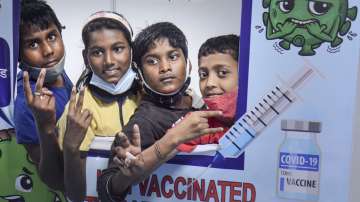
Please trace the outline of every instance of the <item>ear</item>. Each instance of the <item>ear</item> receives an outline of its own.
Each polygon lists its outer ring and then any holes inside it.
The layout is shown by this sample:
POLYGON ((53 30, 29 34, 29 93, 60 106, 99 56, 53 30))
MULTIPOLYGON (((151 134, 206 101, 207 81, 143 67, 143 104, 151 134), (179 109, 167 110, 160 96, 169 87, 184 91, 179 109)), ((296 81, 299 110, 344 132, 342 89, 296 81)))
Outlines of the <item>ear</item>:
POLYGON ((88 50, 84 49, 82 51, 83 60, 86 68, 89 68, 89 63, 87 55, 87 51, 88 50))

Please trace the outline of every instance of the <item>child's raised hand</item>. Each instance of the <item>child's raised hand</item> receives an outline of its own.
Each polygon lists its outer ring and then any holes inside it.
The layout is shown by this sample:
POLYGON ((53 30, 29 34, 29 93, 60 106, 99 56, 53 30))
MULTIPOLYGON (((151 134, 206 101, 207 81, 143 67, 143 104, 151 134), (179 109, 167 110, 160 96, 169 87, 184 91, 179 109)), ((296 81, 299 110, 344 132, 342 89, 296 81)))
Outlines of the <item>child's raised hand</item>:
POLYGON ((196 138, 202 135, 206 134, 210 134, 222 131, 224 129, 220 127, 216 128, 209 128, 208 119, 208 118, 222 115, 222 111, 196 111, 190 113, 185 116, 185 118, 175 125, 173 128, 169 129, 167 133, 171 135, 175 138, 178 145, 180 144, 196 138))
POLYGON ((137 124, 134 124, 132 133, 129 139, 126 135, 121 132, 117 134, 115 146, 113 151, 115 154, 113 161, 114 163, 123 168, 123 170, 124 174, 128 175, 141 174, 143 171, 144 161, 141 154, 141 141, 139 128, 137 124))
POLYGON ((68 148, 74 150, 78 150, 86 134, 87 130, 90 125, 92 118, 91 112, 87 109, 82 110, 83 106, 84 94, 84 88, 81 89, 77 100, 76 99, 76 92, 75 87, 73 87, 69 103, 68 109, 66 129, 64 137, 64 148, 68 148))
POLYGON ((30 86, 28 71, 24 71, 23 76, 23 82, 24 92, 26 99, 27 104, 31 110, 37 122, 38 127, 40 131, 43 131, 49 133, 53 132, 55 128, 56 123, 56 119, 55 98, 52 92, 43 86, 46 73, 46 69, 42 69, 39 75, 35 85, 35 90, 33 93, 30 86))

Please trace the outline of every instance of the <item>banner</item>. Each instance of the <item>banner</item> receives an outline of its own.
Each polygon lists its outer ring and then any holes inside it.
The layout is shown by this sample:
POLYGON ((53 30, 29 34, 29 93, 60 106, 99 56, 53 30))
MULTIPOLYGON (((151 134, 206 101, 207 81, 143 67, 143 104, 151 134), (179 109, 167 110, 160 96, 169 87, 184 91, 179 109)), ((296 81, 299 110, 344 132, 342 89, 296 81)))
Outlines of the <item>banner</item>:
POLYGON ((12 119, 13 115, 13 104, 15 92, 16 68, 17 63, 18 51, 18 37, 19 11, 19 1, 0 1, 0 22, 2 29, 0 29, 0 130, 2 129, 13 128, 14 126, 12 119))
MULTIPOLYGON (((250 140, 246 140, 245 151, 238 159, 228 158, 216 165, 219 161, 213 159, 214 151, 199 155, 179 155, 161 167, 142 183, 133 187, 126 201, 204 201, 279 202, 312 201, 329 202, 350 201, 350 172, 352 165, 352 148, 354 133, 357 82, 358 78, 360 28, 358 10, 360 3, 354 0, 320 1, 270 0, 255 1, 244 0, 242 6, 242 14, 239 71, 239 89, 238 112, 239 117, 246 111, 249 116, 246 120, 262 126, 261 130, 253 128, 255 136, 250 140), (266 112, 273 113, 271 120, 266 112)), ((245 137, 232 138, 234 144, 243 144, 239 140, 245 137)))
POLYGON ((13 130, 7 130, 14 128, 13 119, 13 107, 15 92, 16 71, 19 51, 19 28, 20 6, 20 0, 2 0, 0 3, 0 88, 0 202, 14 201, 19 202, 26 202, 51 201, 55 202, 66 201, 62 194, 56 192, 50 189, 41 181, 34 164, 30 159, 23 145, 17 144, 15 135, 13 130))

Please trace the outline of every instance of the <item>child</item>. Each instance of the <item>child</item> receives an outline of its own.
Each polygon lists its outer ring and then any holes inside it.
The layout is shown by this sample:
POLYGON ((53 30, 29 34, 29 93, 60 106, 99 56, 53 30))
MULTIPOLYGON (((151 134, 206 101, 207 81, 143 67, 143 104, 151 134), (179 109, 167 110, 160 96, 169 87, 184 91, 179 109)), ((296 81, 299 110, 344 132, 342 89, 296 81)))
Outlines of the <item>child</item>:
MULTIPOLYGON (((96 136, 113 136, 122 129, 123 125, 126 124, 130 117, 136 109, 139 96, 135 80, 135 74, 130 66, 131 62, 131 46, 132 30, 130 25, 124 17, 119 14, 112 12, 100 11, 90 16, 82 31, 82 37, 85 47, 83 51, 83 55, 86 68, 85 72, 78 81, 78 88, 80 91, 77 97, 75 88, 72 89, 70 100, 57 124, 56 134, 58 135, 58 140, 62 153, 51 154, 53 158, 57 160, 57 172, 51 173, 60 181, 52 183, 62 184, 67 196, 73 201, 84 201, 86 193, 86 157, 92 143, 96 136)), ((41 72, 39 77, 44 78, 44 72, 41 72)), ((47 125, 47 122, 42 122, 38 125, 47 125)), ((46 94, 45 96, 52 98, 52 94, 46 94)), ((40 113, 43 111, 35 111, 34 114, 40 113)), ((41 78, 39 82, 42 83, 41 78)))
POLYGON ((51 171, 56 170, 56 166, 57 160, 52 158, 46 154, 53 153, 58 153, 59 149, 54 132, 55 125, 57 120, 61 115, 68 100, 69 101, 72 84, 64 70, 64 62, 65 58, 64 47, 61 34, 62 26, 51 7, 41 0, 34 0, 30 1, 24 0, 21 4, 20 39, 20 49, 19 66, 22 71, 18 72, 17 87, 17 96, 15 101, 14 114, 14 119, 16 131, 17 141, 25 146, 31 159, 37 165, 41 179, 53 189, 62 189, 62 186, 52 186, 51 181, 56 181, 60 179, 52 179, 51 171), (44 112, 33 115, 30 111, 41 109, 44 112), (46 125, 36 125, 35 122, 46 122, 46 125), (42 69, 46 70, 46 77, 43 71, 42 77, 39 73, 42 69), (43 82, 35 82, 39 78, 43 82), (47 95, 51 95, 52 99, 47 95))
POLYGON ((189 62, 187 61, 188 53, 186 38, 180 29, 168 22, 162 22, 151 25, 140 32, 137 36, 134 42, 134 61, 137 65, 139 74, 142 79, 144 89, 146 93, 137 110, 123 130, 130 140, 123 134, 118 135, 113 144, 113 158, 110 158, 108 169, 104 170, 98 181, 99 196, 102 201, 120 201, 124 199, 126 195, 128 187, 142 179, 152 172, 155 168, 163 163, 174 154, 176 146, 191 139, 195 138, 202 134, 216 132, 222 130, 221 128, 212 129, 208 127, 207 120, 208 117, 217 116, 220 112, 209 111, 207 112, 203 111, 193 112, 175 128, 170 129, 175 122, 196 108, 192 103, 194 100, 186 91, 190 81, 189 75, 190 71, 189 62), (126 152, 120 151, 121 147, 127 148, 129 152, 136 156, 134 160, 128 168, 119 166, 124 164, 117 159, 122 159, 126 152), (140 153, 141 149, 145 149, 144 151, 140 153), (138 127, 134 126, 136 123, 138 127))
POLYGON ((190 141, 185 144, 180 145, 177 149, 184 152, 190 152, 195 148, 197 144, 203 144, 218 143, 219 140, 227 130, 229 128, 233 125, 236 111, 238 88, 238 66, 239 44, 239 37, 235 35, 224 35, 212 38, 211 38, 204 42, 199 49, 198 57, 199 69, 198 71, 200 80, 199 85, 205 103, 210 110, 219 110, 223 112, 222 116, 220 116, 213 118, 209 118, 209 125, 212 127, 223 127, 225 130, 214 134, 205 135, 195 140, 190 141))
POLYGON ((131 67, 132 52, 131 47, 132 30, 130 25, 124 17, 119 14, 111 12, 101 11, 90 16, 82 31, 82 37, 85 47, 83 54, 85 64, 88 72, 78 83, 78 84, 86 87, 80 87, 80 92, 77 99, 75 97, 75 91, 73 90, 69 104, 65 110, 63 115, 58 122, 59 145, 63 149, 64 167, 64 181, 66 194, 72 201, 83 201, 86 194, 86 180, 85 176, 86 172, 85 166, 87 153, 96 136, 115 136, 123 127, 128 121, 138 105, 139 95, 135 80, 135 73, 131 67))

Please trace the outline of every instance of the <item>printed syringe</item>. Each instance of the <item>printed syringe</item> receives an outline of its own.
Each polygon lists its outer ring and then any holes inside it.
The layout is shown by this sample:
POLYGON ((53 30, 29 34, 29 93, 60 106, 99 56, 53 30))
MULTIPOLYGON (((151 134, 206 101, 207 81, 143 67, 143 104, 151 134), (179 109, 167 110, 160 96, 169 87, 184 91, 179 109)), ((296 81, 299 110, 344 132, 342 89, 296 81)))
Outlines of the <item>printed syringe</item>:
POLYGON ((291 104, 295 102, 297 97, 296 92, 302 85, 307 80, 314 74, 315 70, 311 67, 305 66, 290 79, 286 84, 276 87, 263 97, 263 98, 253 109, 248 111, 236 121, 234 125, 229 129, 219 141, 219 147, 218 151, 224 158, 235 158, 242 154, 244 150, 255 138, 259 136, 264 129, 270 125, 272 121, 279 117, 291 104))

